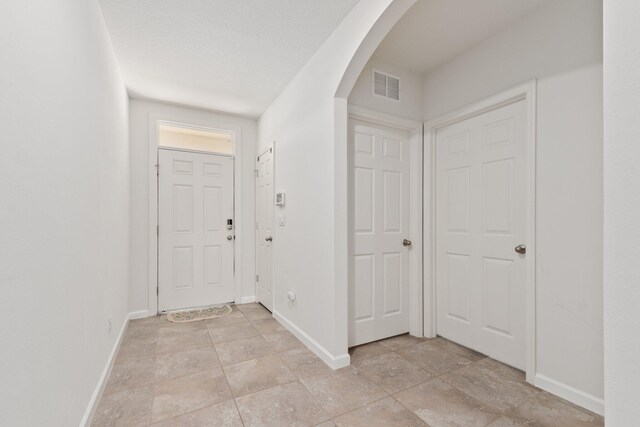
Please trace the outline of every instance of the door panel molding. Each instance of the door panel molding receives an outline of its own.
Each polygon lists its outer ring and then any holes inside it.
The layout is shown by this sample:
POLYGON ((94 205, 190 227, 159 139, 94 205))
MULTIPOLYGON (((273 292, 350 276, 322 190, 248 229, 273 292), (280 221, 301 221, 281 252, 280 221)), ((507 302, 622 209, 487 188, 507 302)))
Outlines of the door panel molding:
MULTIPOLYGON (((435 155, 436 135, 438 130, 451 125, 523 100, 526 112, 525 124, 526 164, 526 242, 527 246, 525 296, 526 312, 525 316, 526 326, 526 380, 534 384, 536 373, 535 308, 535 256, 536 252, 535 235, 536 121, 536 81, 533 80, 424 123, 424 136, 425 146, 423 164, 430 169, 423 175, 424 201, 424 239, 425 243, 423 256, 425 285, 424 300, 425 313, 424 318, 424 327, 425 337, 436 337, 436 286, 435 275, 436 247, 435 210, 436 160, 435 155)), ((497 139, 493 142, 496 146, 500 146, 500 123, 496 123, 493 135, 497 139)), ((449 148, 464 150, 464 139, 462 134, 460 140, 449 148)))
MULTIPOLYGON (((399 153, 393 150, 392 144, 387 144, 387 156, 408 155, 410 165, 409 180, 410 191, 409 196, 410 202, 409 237, 412 241, 412 248, 409 252, 409 293, 410 297, 409 310, 409 333, 414 336, 423 337, 423 198, 423 123, 354 105, 348 105, 348 119, 356 120, 374 125, 383 126, 403 131, 409 132, 409 153, 399 153)), ((365 154, 373 149, 363 140, 357 149, 360 154, 365 154)), ((349 229, 348 244, 348 253, 350 257, 354 251, 350 224, 349 229)), ((349 271, 354 267, 350 264, 349 271)), ((349 324, 350 330, 353 325, 349 324)))

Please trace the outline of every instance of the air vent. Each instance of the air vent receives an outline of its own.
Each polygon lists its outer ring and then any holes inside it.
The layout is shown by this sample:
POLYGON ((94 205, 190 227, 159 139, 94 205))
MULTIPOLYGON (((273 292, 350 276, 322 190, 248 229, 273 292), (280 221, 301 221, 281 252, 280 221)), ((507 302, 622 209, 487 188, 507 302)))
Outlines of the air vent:
POLYGON ((384 97, 396 101, 400 101, 400 78, 374 69, 373 72, 373 92, 374 96, 384 97))

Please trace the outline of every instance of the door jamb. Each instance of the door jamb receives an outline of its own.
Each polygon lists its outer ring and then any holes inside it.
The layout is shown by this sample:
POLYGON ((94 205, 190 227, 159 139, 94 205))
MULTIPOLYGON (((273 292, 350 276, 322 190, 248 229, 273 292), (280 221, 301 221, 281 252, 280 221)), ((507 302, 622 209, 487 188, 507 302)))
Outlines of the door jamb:
POLYGON ((242 174, 240 169, 242 164, 241 149, 241 130, 239 126, 220 126, 216 124, 192 119, 183 119, 177 120, 169 115, 151 112, 149 116, 148 128, 148 154, 149 222, 149 253, 148 316, 158 315, 159 300, 158 295, 159 286, 158 267, 158 230, 159 226, 158 215, 158 176, 157 171, 159 146, 158 141, 160 124, 169 124, 175 126, 226 134, 230 136, 234 161, 234 215, 234 233, 236 237, 234 241, 234 288, 235 302, 240 302, 242 297, 242 237, 245 228, 238 218, 242 210, 241 188, 242 174))
POLYGON ((526 380, 533 384, 536 370, 536 311, 535 298, 536 292, 535 269, 536 264, 535 259, 536 252, 535 237, 536 159, 536 79, 464 107, 455 111, 425 122, 424 129, 425 148, 424 153, 424 165, 428 165, 430 172, 424 174, 424 241, 429 243, 424 245, 424 274, 425 282, 424 305, 425 309, 424 326, 425 337, 435 337, 437 333, 436 324, 435 254, 435 140, 438 129, 519 101, 524 100, 526 107, 526 163, 527 167, 526 182, 527 193, 526 210, 527 214, 526 239, 527 246, 525 296, 526 311, 525 316, 526 344, 526 380))
MULTIPOLYGON (((423 169, 422 159, 423 139, 423 123, 399 117, 389 114, 354 105, 348 105, 348 118, 410 132, 410 222, 410 234, 412 241, 410 252, 410 305, 409 309, 410 321, 409 333, 414 336, 423 337, 423 245, 423 205, 422 201, 423 169)), ((351 242, 351 236, 348 236, 349 242, 351 242)))
MULTIPOLYGON (((272 236, 275 235, 275 196, 276 192, 275 187, 275 140, 256 155, 256 175, 254 179, 257 181, 258 163, 258 158, 271 149, 272 155, 272 187, 274 198, 272 201, 272 205, 273 211, 271 228, 272 230, 272 236)), ((275 310, 275 298, 273 286, 274 286, 274 274, 273 263, 275 248, 273 240, 271 245, 272 257, 271 275, 272 287, 272 310, 275 310)), ((259 237, 256 229, 255 253, 256 267, 256 274, 259 274, 257 269, 258 263, 259 242, 258 241, 259 237)), ((257 228, 258 202, 258 189, 256 184, 256 189, 255 193, 256 197, 255 202, 255 223, 257 228)), ((255 295, 256 302, 259 302, 258 281, 255 281, 255 295)))

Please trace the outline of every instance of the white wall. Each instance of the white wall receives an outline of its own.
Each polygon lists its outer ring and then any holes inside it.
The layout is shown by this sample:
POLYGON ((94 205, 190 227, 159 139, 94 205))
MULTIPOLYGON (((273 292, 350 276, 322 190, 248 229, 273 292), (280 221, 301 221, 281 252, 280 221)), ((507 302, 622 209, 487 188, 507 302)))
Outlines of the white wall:
POLYGON ((386 62, 373 56, 364 68, 350 94, 348 100, 349 104, 364 107, 396 116, 421 121, 422 119, 423 87, 423 80, 422 76, 414 74, 399 67, 395 64, 386 62), (372 90, 372 70, 375 69, 392 74, 400 78, 401 82, 401 93, 399 102, 373 95, 372 90))
POLYGON ((236 277, 241 283, 243 298, 255 297, 255 160, 257 133, 255 120, 190 108, 143 100, 130 99, 130 145, 131 167, 131 305, 132 311, 143 311, 149 308, 149 233, 150 227, 149 216, 149 128, 151 116, 180 123, 212 127, 236 131, 236 143, 241 155, 241 176, 240 183, 242 212, 236 215, 236 232, 237 240, 242 246, 242 258, 236 261, 236 277))
POLYGON ((640 242, 640 176, 638 167, 640 159, 640 81, 639 77, 640 63, 640 3, 636 0, 604 0, 604 133, 605 137, 604 160, 604 285, 606 422, 608 426, 617 427, 637 425, 640 418, 640 320, 640 242))
POLYGON ((128 313, 129 251, 129 169, 127 96, 97 2, 84 0, 61 0, 53 2, 4 1, 0 6, 0 222, 0 424, 10 426, 72 426, 80 424, 128 313), (112 331, 108 331, 108 317, 112 318, 112 331))
POLYGON ((537 304, 537 372, 540 385, 595 410, 602 411, 603 385, 602 261, 603 184, 602 179, 602 6, 599 0, 555 0, 506 30, 426 75, 424 81, 424 119, 430 119, 534 78, 538 78, 537 133, 537 266, 536 270, 537 304))
POLYGON ((336 367, 348 364, 347 342, 346 195, 346 96, 380 40, 414 2, 413 0, 369 0, 357 4, 351 12, 262 116, 259 121, 259 145, 264 148, 275 139, 275 189, 287 192, 286 207, 277 210, 275 215, 286 214, 286 226, 276 226, 274 236, 274 313, 326 361, 336 367), (286 293, 289 289, 297 293, 296 304, 287 303, 286 293), (378 37, 375 42, 370 38, 372 27, 378 37), (336 101, 335 94, 344 92, 344 99, 336 101))

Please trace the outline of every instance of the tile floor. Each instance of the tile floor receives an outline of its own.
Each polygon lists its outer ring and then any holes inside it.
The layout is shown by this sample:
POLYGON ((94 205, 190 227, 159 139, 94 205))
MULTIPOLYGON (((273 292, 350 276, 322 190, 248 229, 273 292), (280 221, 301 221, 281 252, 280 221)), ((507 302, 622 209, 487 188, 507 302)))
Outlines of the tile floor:
POLYGON ((270 313, 258 304, 235 305, 232 314, 212 320, 179 324, 171 323, 160 317, 132 321, 127 329, 111 374, 93 420, 93 426, 348 426, 568 426, 603 426, 602 418, 525 383, 523 373, 443 339, 420 339, 404 335, 351 349, 352 365, 334 372, 271 317, 270 313))

